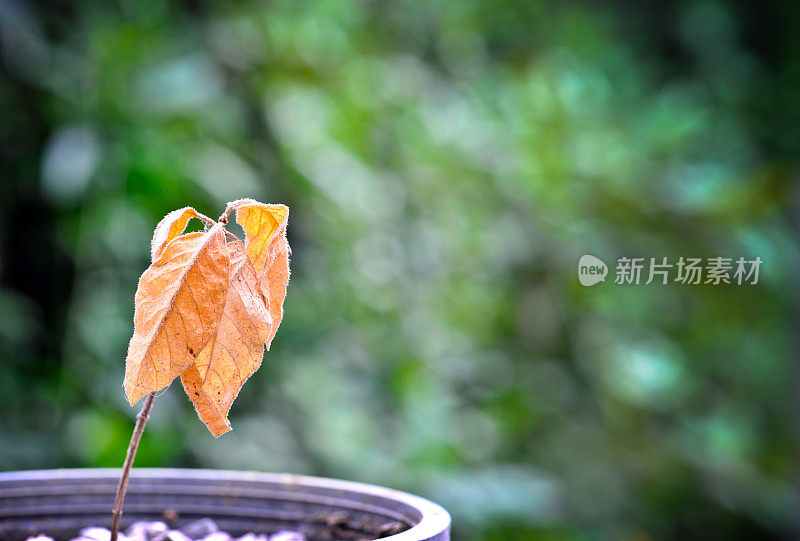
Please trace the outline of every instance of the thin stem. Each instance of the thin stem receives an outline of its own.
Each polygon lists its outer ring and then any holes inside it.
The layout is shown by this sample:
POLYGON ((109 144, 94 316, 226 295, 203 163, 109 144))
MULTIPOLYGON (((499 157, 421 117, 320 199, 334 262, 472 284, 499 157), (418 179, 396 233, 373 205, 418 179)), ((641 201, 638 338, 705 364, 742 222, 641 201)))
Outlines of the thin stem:
POLYGON ((220 216, 217 221, 221 223, 227 225, 228 221, 229 214, 234 207, 236 202, 229 202, 225 210, 220 216))
POLYGON ((122 513, 122 509, 133 462, 155 397, 155 392, 151 392, 147 396, 140 412, 138 413, 136 423, 127 452, 123 467, 122 473, 117 490, 112 517, 111 534, 110 541, 117 541, 118 532, 122 513))
POLYGON ((240 207, 245 204, 254 203, 252 199, 245 198, 243 199, 238 199, 234 201, 228 203, 225 210, 218 219, 219 222, 225 225, 228 223, 228 218, 231 211, 240 207))

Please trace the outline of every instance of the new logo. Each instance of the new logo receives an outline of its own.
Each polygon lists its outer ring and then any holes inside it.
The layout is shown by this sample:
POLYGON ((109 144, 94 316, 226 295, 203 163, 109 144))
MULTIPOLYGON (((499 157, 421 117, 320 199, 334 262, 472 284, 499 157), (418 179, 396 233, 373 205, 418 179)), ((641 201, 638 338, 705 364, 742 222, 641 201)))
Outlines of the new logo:
POLYGON ((593 286, 599 282, 604 281, 608 273, 608 266, 601 260, 593 255, 586 254, 581 257, 578 264, 578 279, 583 286, 593 286))

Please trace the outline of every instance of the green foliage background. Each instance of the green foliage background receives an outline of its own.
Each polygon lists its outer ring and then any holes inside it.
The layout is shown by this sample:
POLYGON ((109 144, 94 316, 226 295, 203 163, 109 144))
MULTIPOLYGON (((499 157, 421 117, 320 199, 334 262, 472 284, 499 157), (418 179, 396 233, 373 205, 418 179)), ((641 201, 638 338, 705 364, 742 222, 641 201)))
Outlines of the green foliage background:
POLYGON ((245 196, 291 206, 292 277, 284 322, 260 371, 245 386, 232 410, 233 432, 214 441, 177 387, 159 396, 137 460, 138 466, 179 466, 290 471, 378 483, 417 492, 443 504, 453 513, 457 539, 795 539, 798 531, 796 322, 798 253, 796 223, 800 70, 797 4, 700 2, 386 1, 316 1, 33 3, 5 0, 0 3, 0 243, 0 469, 121 465, 136 410, 125 403, 121 384, 137 279, 147 265, 151 229, 167 211, 190 204, 213 217, 232 199, 245 196), (577 283, 576 260, 588 252, 612 264, 619 257, 762 257, 761 279, 756 286, 615 285, 612 280, 587 289, 577 283))

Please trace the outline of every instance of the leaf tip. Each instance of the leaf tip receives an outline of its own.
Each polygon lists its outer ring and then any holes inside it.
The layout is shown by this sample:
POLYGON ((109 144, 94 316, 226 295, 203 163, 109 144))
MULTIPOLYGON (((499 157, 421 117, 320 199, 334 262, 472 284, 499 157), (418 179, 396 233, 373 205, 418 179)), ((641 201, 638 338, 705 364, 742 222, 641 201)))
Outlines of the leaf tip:
POLYGON ((229 432, 233 430, 229 423, 227 426, 222 427, 214 429, 210 427, 208 427, 210 431, 215 438, 218 438, 224 434, 229 432))
POLYGON ((126 384, 123 385, 124 392, 127 400, 131 406, 134 406, 141 398, 147 394, 146 390, 137 389, 136 387, 126 384))

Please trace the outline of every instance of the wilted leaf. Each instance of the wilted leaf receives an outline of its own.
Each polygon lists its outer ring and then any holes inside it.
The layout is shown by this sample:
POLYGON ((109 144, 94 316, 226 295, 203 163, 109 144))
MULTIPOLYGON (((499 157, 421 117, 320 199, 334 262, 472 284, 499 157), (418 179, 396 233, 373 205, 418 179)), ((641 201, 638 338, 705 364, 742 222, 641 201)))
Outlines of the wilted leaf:
POLYGON ((223 311, 216 333, 196 357, 194 364, 181 375, 185 390, 197 409, 198 414, 214 435, 218 436, 231 429, 226 417, 231 405, 245 381, 261 364, 265 342, 271 333, 271 319, 260 290, 256 273, 241 241, 235 241, 227 244, 231 261, 231 276, 223 311))
POLYGON ((246 199, 231 204, 237 211, 236 221, 243 227, 246 235, 245 244, 248 257, 253 263, 253 267, 258 275, 261 288, 268 300, 268 306, 273 322, 272 330, 267 340, 267 350, 283 317, 283 306, 289 278, 289 258, 290 250, 286 237, 286 228, 289 210, 285 205, 277 204, 267 205, 246 199))
POLYGON ((230 273, 230 256, 225 244, 225 235, 221 225, 215 225, 209 231, 188 234, 172 239, 158 258, 141 276, 137 292, 134 322, 134 333, 128 348, 124 386, 128 400, 132 404, 148 393, 165 387, 195 361, 195 357, 215 334, 223 309, 230 273))
POLYGON ((231 207, 237 211, 237 222, 242 226, 246 235, 245 244, 247 255, 252 262, 256 272, 260 274, 270 263, 275 254, 270 251, 270 245, 282 227, 285 233, 285 227, 288 216, 288 208, 284 205, 266 205, 250 199, 243 199, 230 203, 231 207))
POLYGON ((227 417, 232 403, 248 377, 257 370, 282 318, 282 308, 289 276, 288 258, 289 248, 285 237, 288 209, 285 205, 265 205, 249 199, 230 203, 219 225, 188 207, 171 212, 156 226, 151 251, 153 262, 141 277, 136 296, 135 329, 129 346, 124 387, 129 401, 133 404, 146 394, 168 386, 177 375, 181 375, 182 382, 201 419, 216 437, 231 429, 227 417), (228 211, 237 209, 237 220, 245 228, 245 242, 234 240, 226 244, 226 235, 236 238, 225 230, 228 211), (214 225, 204 233, 180 234, 192 217, 214 225))

